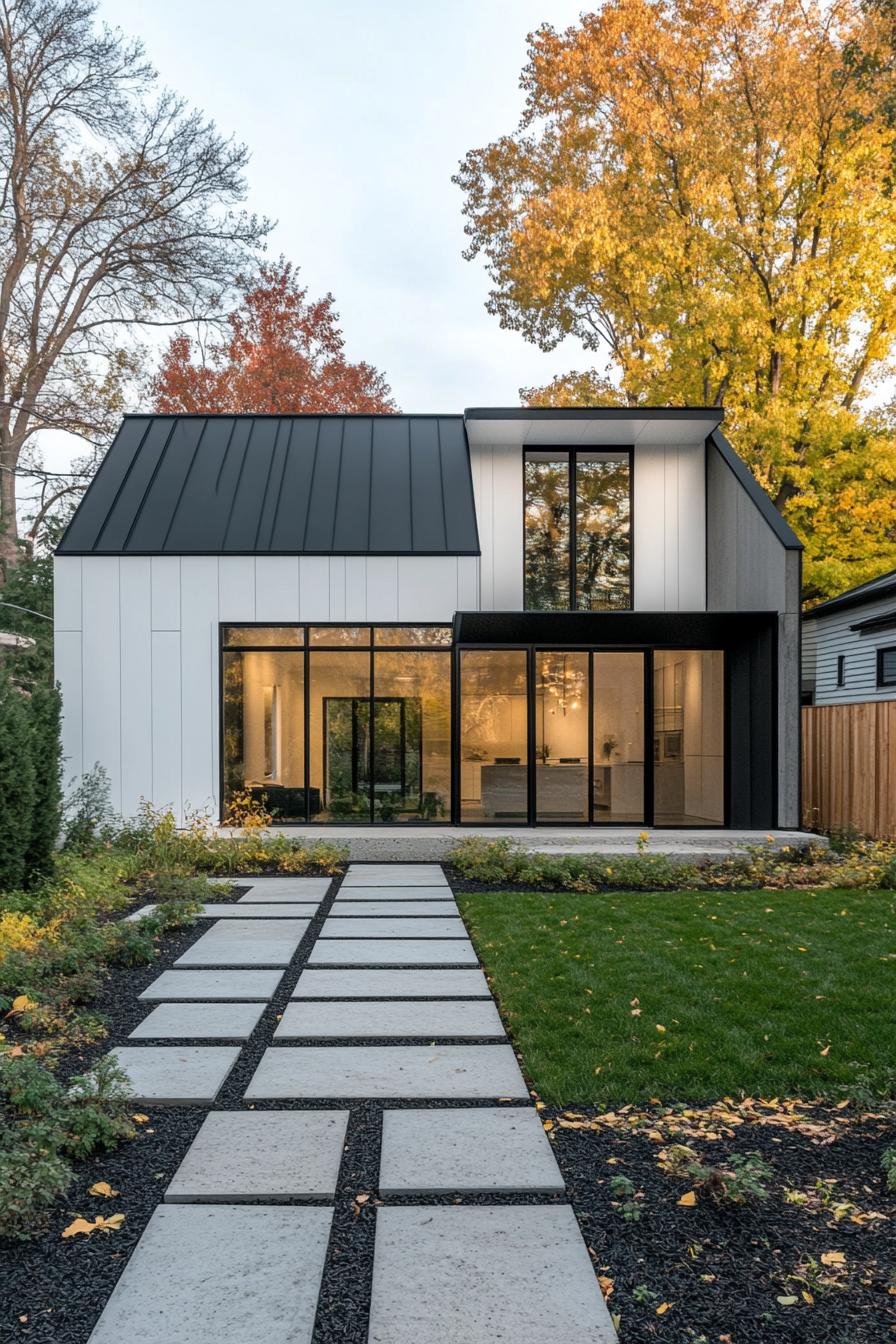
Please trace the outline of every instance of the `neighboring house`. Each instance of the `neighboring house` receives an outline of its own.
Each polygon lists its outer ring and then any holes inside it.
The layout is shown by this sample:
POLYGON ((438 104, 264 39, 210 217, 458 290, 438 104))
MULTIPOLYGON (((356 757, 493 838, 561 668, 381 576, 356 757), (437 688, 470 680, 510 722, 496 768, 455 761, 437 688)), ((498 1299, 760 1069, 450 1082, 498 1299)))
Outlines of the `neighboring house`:
POLYGON ((896 570, 849 590, 806 611, 803 616, 802 655, 802 698, 805 705, 821 705, 896 699, 896 574, 896 570))
POLYGON ((230 796, 246 787, 285 822, 516 824, 792 827, 799 825, 799 542, 718 430, 722 413, 713 409, 476 409, 448 416, 129 416, 125 421, 58 547, 56 561, 56 667, 64 698, 64 750, 70 778, 100 762, 109 773, 115 808, 131 815, 143 796, 183 817, 193 808, 223 814, 230 796))

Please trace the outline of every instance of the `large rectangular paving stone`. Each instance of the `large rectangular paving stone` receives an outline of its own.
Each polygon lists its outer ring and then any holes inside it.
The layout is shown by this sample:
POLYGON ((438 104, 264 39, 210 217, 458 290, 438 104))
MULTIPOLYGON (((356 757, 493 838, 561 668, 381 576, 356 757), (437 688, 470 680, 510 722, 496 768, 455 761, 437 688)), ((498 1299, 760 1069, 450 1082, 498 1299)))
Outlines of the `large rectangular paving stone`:
POLYGON ((335 1193, 348 1120, 348 1111, 292 1111, 216 1112, 207 1116, 165 1194, 167 1203, 260 1200, 271 1202, 296 1198, 332 1198, 335 1193))
POLYGON ((375 918, 367 919, 359 917, 345 918, 328 917, 323 924, 320 937, 324 939, 349 937, 354 938, 467 938, 467 932, 462 920, 458 918, 375 918))
POLYGON ((528 1092, 512 1048, 504 1045, 472 1045, 406 1046, 279 1046, 267 1048, 245 1094, 247 1100, 301 1098, 472 1099, 487 1098, 528 1099, 528 1092))
POLYGON ((530 1107, 463 1108, 384 1111, 379 1190, 384 1195, 467 1193, 563 1193, 565 1186, 538 1113, 530 1107))
POLYGON ((245 904, 271 902, 303 902, 312 901, 318 904, 327 893, 332 879, 328 877, 311 878, 268 876, 233 879, 233 885, 250 887, 249 891, 237 899, 239 904, 245 904))
POLYGON ((451 888, 447 886, 423 886, 415 885, 384 887, 347 885, 343 884, 337 891, 336 901, 340 903, 350 902, 355 903, 381 902, 386 900, 393 902, 446 901, 452 899, 453 895, 451 888))
POLYGON ((449 998, 492 998, 484 973, 479 970, 350 969, 346 970, 311 969, 302 971, 292 997, 299 999, 365 999, 388 998, 406 999, 449 998))
POLYGON ((573 1210, 567 1206, 471 1207, 446 1205, 378 1208, 368 1344, 441 1344, 450 1321, 450 1338, 458 1344, 493 1344, 499 1340, 517 1344, 543 1344, 547 1340, 616 1344, 616 1336, 573 1210))
POLYGON ((318 940, 312 949, 308 960, 310 965, 333 965, 337 966, 368 965, 449 966, 478 965, 478 958, 471 942, 462 939, 446 940, 431 939, 427 940, 399 939, 392 941, 384 939, 334 939, 318 940))
POLYGON ((310 921, 281 919, 235 920, 217 922, 176 960, 175 966, 265 966, 284 967, 289 963, 310 921))
POLYGON ((373 888, 409 886, 414 887, 448 887, 448 882, 441 870, 437 868, 412 870, 403 868, 388 870, 384 868, 365 870, 359 870, 351 866, 341 884, 341 889, 347 887, 362 887, 373 888))
POLYGON ((266 1008, 265 1003, 190 1003, 176 1002, 159 1004, 130 1034, 129 1039, 205 1039, 248 1040, 266 1008))
POLYGON ((505 1038, 505 1031, 494 1002, 462 1002, 460 1001, 392 1002, 289 1003, 274 1033, 274 1039, 331 1038, 385 1038, 393 1036, 404 1038, 505 1038))
POLYGON ((202 969, 193 971, 172 969, 162 973, 138 996, 142 1000, 160 1001, 219 1000, 254 1002, 267 1001, 272 997, 282 976, 282 970, 226 970, 202 969))
POLYGON ((90 1338, 89 1344, 310 1344, 333 1212, 322 1208, 176 1205, 161 1205, 152 1216, 90 1338))
MULTIPOLYGON (((313 917, 319 907, 319 903, 309 904, 279 904, 275 903, 251 905, 247 908, 238 901, 227 903, 205 903, 197 913, 197 918, 223 919, 272 918, 300 917, 309 919, 313 917)), ((136 922, 154 914, 158 907, 156 904, 146 904, 125 917, 125 922, 136 922)))
POLYGON ((330 916, 347 918, 412 917, 438 917, 460 918, 460 911, 455 902, 450 900, 426 901, 394 901, 390 900, 360 902, 336 900, 330 908, 330 916))
POLYGON ((188 1104, 213 1102, 241 1052, 238 1046, 124 1046, 113 1049, 109 1054, 123 1069, 130 1083, 134 1100, 155 1104, 188 1104))

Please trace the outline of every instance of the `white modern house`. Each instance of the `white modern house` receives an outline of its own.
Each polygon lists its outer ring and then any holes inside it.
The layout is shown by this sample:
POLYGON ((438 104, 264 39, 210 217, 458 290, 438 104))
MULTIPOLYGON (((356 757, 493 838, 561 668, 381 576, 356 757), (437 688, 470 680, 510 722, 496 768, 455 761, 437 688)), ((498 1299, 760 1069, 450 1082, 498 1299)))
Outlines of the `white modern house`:
POLYGON ((896 571, 892 571, 819 604, 804 613, 802 643, 802 683, 804 704, 822 705, 896 699, 896 571))
POLYGON ((721 412, 707 408, 471 409, 460 415, 328 416, 128 416, 58 547, 56 558, 56 666, 64 701, 64 752, 70 780, 100 762, 111 778, 114 806, 128 816, 143 796, 183 817, 194 808, 225 816, 228 798, 239 789, 264 799, 278 822, 320 825, 516 825, 798 827, 800 544, 720 432, 721 412))

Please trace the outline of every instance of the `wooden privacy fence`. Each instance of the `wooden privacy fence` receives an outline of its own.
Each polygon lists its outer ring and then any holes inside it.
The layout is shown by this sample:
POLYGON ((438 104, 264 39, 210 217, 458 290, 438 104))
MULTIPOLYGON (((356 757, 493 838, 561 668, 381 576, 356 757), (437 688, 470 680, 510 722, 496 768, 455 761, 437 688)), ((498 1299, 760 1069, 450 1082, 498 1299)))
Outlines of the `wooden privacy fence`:
POLYGON ((802 768, 804 824, 813 828, 838 829, 854 827, 864 834, 880 838, 896 838, 896 700, 806 707, 802 708, 802 768))

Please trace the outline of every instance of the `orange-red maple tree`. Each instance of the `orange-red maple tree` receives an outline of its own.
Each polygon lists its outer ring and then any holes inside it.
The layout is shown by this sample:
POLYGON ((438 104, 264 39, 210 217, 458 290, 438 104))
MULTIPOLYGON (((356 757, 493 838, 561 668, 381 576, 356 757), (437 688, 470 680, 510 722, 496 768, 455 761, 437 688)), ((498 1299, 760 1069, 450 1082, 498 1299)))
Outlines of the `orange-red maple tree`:
POLYGON ((173 336, 151 386, 156 411, 167 413, 390 413, 398 411, 384 375, 367 362, 350 363, 344 355, 344 342, 332 294, 310 301, 291 264, 283 259, 264 267, 245 289, 240 307, 228 317, 229 331, 221 342, 211 344, 201 358, 189 336, 173 336))

